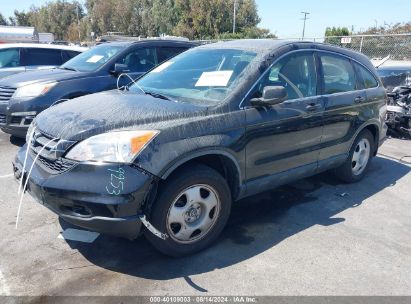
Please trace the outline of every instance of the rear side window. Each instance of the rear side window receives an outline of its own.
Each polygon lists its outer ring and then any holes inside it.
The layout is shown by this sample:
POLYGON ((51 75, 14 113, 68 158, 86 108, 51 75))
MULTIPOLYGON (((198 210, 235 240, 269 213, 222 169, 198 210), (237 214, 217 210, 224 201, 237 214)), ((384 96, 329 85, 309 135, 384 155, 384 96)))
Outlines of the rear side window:
POLYGON ((181 53, 186 50, 187 50, 187 48, 179 47, 160 47, 158 48, 157 49, 157 53, 158 63, 161 63, 167 60, 172 57, 173 57, 181 53))
POLYGON ((28 48, 27 47, 23 53, 23 65, 29 66, 38 65, 61 65, 62 61, 61 50, 55 49, 28 48))
POLYGON ((20 58, 19 49, 17 48, 12 48, 8 49, 4 49, 0 50, 0 68, 12 67, 16 67, 20 66, 20 58))
POLYGON ((352 91, 356 89, 356 80, 354 70, 349 60, 342 57, 330 55, 320 55, 324 79, 323 78, 324 85, 324 94, 329 94, 352 91))
POLYGON ((361 87, 366 89, 373 88, 378 86, 378 83, 374 76, 366 69, 360 65, 356 63, 356 67, 360 77, 359 76, 359 80, 361 83, 361 87))
POLYGON ((79 54, 81 53, 77 51, 64 50, 60 51, 62 52, 62 62, 64 63, 74 57, 78 55, 79 54))

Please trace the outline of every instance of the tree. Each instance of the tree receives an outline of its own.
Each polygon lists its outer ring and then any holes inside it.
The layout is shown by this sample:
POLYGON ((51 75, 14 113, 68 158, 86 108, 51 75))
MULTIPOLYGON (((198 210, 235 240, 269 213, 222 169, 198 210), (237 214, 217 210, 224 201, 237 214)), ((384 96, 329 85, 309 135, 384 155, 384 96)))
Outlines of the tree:
POLYGON ((0 13, 0 25, 7 25, 8 23, 6 18, 0 13))

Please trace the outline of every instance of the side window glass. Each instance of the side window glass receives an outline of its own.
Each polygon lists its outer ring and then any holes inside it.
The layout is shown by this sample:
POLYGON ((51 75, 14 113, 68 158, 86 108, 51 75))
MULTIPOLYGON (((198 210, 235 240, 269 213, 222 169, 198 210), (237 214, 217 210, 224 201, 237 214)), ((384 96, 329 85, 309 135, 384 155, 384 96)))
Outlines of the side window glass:
POLYGON ((257 86, 254 93, 253 92, 252 97, 261 97, 264 87, 269 86, 282 86, 286 88, 288 100, 313 96, 317 95, 317 81, 314 57, 312 53, 295 54, 284 58, 272 66, 257 86))
POLYGON ((132 51, 119 59, 116 63, 121 63, 127 65, 131 73, 142 72, 146 72, 151 69, 157 65, 157 60, 156 55, 155 48, 143 48, 137 49, 132 51))
POLYGON ((62 63, 61 51, 57 49, 52 49, 32 48, 26 48, 24 54, 24 65, 28 66, 39 65, 61 65, 62 63))
POLYGON ((176 47, 161 47, 157 48, 158 63, 161 63, 179 54, 187 49, 188 48, 176 47))
POLYGON ((349 60, 344 58, 330 55, 321 55, 321 61, 323 70, 324 78, 324 94, 331 94, 335 93, 352 91, 356 89, 356 83, 355 74, 352 66, 349 60))
POLYGON ((20 66, 20 60, 19 49, 17 48, 12 48, 8 49, 4 49, 0 50, 0 68, 12 67, 16 67, 20 66))
POLYGON ((360 65, 358 63, 356 66, 362 80, 362 87, 366 89, 373 88, 378 86, 378 83, 374 76, 366 69, 360 65))

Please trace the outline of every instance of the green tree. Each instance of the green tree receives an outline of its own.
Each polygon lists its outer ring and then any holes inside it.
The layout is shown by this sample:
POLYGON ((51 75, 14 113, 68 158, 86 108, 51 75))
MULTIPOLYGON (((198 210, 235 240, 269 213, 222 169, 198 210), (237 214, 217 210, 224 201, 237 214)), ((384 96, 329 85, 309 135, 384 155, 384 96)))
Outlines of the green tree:
POLYGON ((0 13, 0 25, 7 25, 8 23, 6 18, 0 13))

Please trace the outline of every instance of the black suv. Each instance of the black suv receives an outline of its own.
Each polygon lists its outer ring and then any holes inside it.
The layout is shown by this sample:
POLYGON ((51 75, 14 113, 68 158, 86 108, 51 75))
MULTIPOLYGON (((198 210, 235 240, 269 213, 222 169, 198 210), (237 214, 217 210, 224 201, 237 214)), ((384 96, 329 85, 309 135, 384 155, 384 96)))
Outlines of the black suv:
POLYGON ((171 40, 143 40, 134 42, 119 42, 107 43, 93 48, 75 57, 56 69, 36 71, 14 75, 0 80, 0 128, 5 132, 20 137, 24 137, 31 122, 36 115, 53 104, 87 94, 99 92, 116 88, 116 85, 123 86, 131 81, 130 76, 134 80, 162 62, 196 45, 190 42, 171 40), (126 72, 128 76, 121 77, 118 82, 118 75, 126 72))
POLYGON ((204 248, 217 238, 227 222, 232 202, 286 183, 331 169, 345 182, 354 182, 361 179, 386 134, 385 122, 386 94, 373 66, 364 55, 341 48, 315 43, 262 40, 242 40, 207 45, 192 49, 164 63, 144 76, 128 89, 110 91, 81 97, 53 107, 40 114, 31 126, 26 145, 19 151, 14 164, 15 176, 23 181, 32 195, 65 220, 86 229, 134 238, 142 231, 154 246, 166 254, 176 256, 189 254, 204 248), (33 171, 27 173, 34 160, 33 171))

